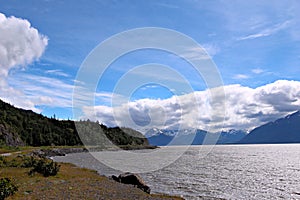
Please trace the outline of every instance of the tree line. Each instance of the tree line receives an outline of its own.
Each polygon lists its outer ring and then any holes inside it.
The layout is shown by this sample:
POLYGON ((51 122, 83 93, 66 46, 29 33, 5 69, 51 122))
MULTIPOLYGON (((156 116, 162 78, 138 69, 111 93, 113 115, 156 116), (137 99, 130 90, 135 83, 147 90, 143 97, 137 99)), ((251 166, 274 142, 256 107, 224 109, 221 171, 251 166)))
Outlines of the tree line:
MULTIPOLYGON (((83 121, 59 120, 54 117, 49 118, 47 117, 29 110, 20 109, 13 106, 0 100, 0 123, 8 132, 12 133, 13 137, 19 137, 25 145, 34 146, 48 146, 53 145, 57 146, 66 145, 70 146, 86 144, 85 145, 109 146, 113 144, 121 146, 122 145, 148 145, 148 141, 141 133, 129 128, 123 128, 117 127, 111 128, 99 123, 88 120, 83 121)), ((5 139, 3 133, 0 132, 0 144, 5 144, 5 139)))

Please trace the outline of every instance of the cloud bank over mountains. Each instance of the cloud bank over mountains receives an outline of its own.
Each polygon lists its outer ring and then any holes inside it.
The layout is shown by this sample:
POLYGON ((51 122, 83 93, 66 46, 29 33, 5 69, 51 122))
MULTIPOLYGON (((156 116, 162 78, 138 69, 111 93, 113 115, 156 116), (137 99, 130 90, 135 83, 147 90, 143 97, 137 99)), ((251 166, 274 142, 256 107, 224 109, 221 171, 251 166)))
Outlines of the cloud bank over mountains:
POLYGON ((28 100, 26 98, 22 91, 14 89, 7 84, 7 77, 11 69, 16 68, 22 68, 26 66, 39 59, 42 55, 48 43, 48 38, 40 34, 37 29, 33 28, 30 23, 26 20, 14 17, 15 16, 7 17, 0 12, 0 35, 1 33, 0 42, 0 95, 5 100, 19 107, 31 109, 35 109, 34 104, 28 100))
MULTIPOLYGON (((166 99, 141 99, 127 104, 123 104, 113 108, 108 106, 96 106, 93 108, 85 108, 85 117, 94 120, 98 120, 109 126, 128 126, 142 131, 153 127, 165 129, 192 128, 196 128, 213 131, 236 129, 250 130, 267 122, 275 120, 300 109, 300 81, 277 80, 279 81, 255 88, 251 88, 243 86, 237 84, 224 86, 226 97, 226 107, 223 107, 218 98, 210 99, 210 90, 199 91, 181 96, 176 96, 166 99), (221 113, 225 113, 224 119, 221 113)), ((221 88, 216 88, 212 90, 217 90, 221 88)))

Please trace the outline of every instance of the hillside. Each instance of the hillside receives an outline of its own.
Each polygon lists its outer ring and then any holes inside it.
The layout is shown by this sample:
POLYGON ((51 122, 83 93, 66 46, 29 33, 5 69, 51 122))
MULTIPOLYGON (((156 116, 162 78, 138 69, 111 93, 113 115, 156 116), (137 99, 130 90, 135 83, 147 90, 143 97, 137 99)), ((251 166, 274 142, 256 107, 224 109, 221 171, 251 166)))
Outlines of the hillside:
POLYGON ((139 145, 148 145, 147 139, 140 133, 134 130, 127 128, 120 128, 118 127, 110 128, 96 122, 86 121, 81 121, 75 122, 71 120, 58 120, 54 118, 48 118, 40 114, 35 113, 32 111, 16 108, 13 106, 0 100, 0 145, 17 146, 27 145, 32 146, 47 146, 54 145, 58 146, 65 145, 71 146, 78 145, 82 145, 82 140, 88 145, 94 145, 106 147, 112 143, 119 146, 126 145, 130 145, 134 146, 139 145), (80 130, 81 138, 78 135, 77 129, 80 130))
POLYGON ((285 117, 258 127, 253 130, 241 140, 237 143, 244 144, 255 144, 282 143, 300 143, 300 113, 299 111, 285 117))

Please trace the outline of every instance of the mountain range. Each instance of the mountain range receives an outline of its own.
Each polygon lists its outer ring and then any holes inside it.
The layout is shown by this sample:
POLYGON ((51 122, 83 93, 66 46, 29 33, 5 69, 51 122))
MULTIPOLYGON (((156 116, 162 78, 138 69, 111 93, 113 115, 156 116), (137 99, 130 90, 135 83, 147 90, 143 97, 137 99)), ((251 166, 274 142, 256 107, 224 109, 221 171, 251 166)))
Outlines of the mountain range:
POLYGON ((254 129, 242 139, 237 143, 241 144, 251 144, 256 143, 254 144, 276 143, 300 143, 300 113, 299 111, 294 113, 283 118, 281 118, 273 122, 270 122, 254 129))
POLYGON ((217 133, 210 133, 204 130, 197 129, 171 130, 158 129, 154 128, 147 131, 145 135, 148 139, 149 143, 152 145, 162 146, 169 145, 190 145, 213 144, 230 144, 235 143, 241 140, 246 134, 246 132, 241 130, 234 130, 224 131, 217 133))
POLYGON ((168 145, 190 145, 213 144, 256 144, 291 143, 300 143, 300 113, 299 111, 285 117, 269 123, 265 124, 254 129, 247 134, 247 132, 242 130, 235 130, 223 131, 219 133, 210 133, 204 130, 197 129, 197 130, 190 129, 180 130, 181 131, 176 130, 152 129, 148 130, 145 135, 148 139, 150 144, 153 145, 163 146, 168 145))

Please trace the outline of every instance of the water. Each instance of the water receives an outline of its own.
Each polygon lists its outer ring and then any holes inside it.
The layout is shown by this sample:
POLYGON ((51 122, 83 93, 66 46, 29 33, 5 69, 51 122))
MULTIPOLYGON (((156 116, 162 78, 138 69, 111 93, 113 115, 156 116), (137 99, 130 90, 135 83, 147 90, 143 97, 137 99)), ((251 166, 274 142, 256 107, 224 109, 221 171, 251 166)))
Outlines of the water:
MULTIPOLYGON (((174 163, 158 171, 148 173, 140 174, 146 182, 151 188, 152 193, 165 193, 182 196, 186 199, 216 198, 227 199, 300 199, 300 144, 282 144, 278 145, 223 145, 215 146, 211 152, 204 157, 200 156, 200 149, 210 147, 193 146, 178 160, 174 163)), ((121 173, 109 168, 101 164, 90 155, 86 153, 81 153, 77 154, 70 154, 64 157, 59 157, 53 158, 57 161, 71 162, 79 166, 97 170, 101 174, 109 175, 121 173)), ((166 147, 170 152, 170 154, 175 153, 180 147, 166 147)))

